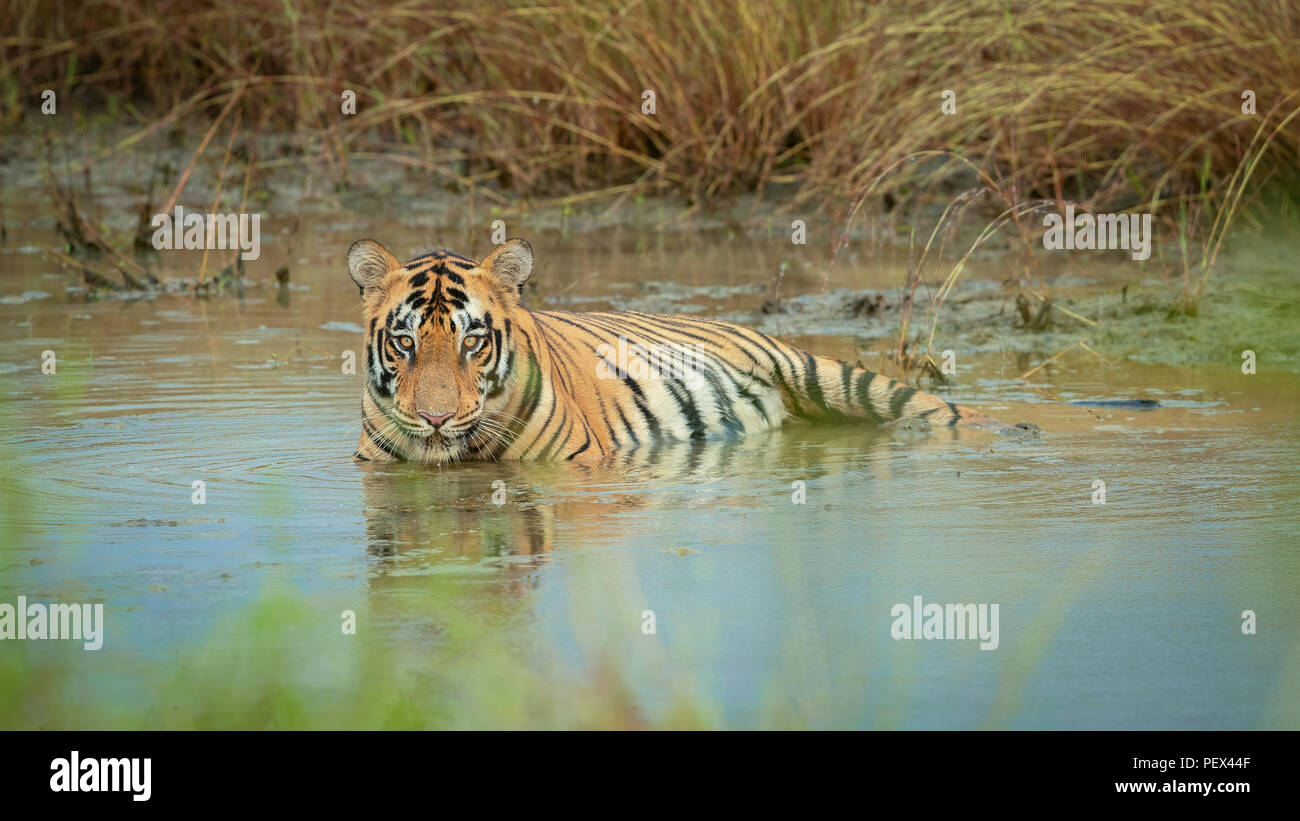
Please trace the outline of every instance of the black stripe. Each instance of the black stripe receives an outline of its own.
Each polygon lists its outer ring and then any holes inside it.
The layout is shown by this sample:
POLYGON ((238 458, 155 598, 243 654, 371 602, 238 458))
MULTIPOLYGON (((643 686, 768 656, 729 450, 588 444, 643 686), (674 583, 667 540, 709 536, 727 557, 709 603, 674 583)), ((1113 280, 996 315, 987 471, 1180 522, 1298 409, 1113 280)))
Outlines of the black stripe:
POLYGON ((633 402, 645 420, 652 440, 661 436, 661 428, 657 417, 650 411, 646 402, 644 392, 636 380, 629 377, 622 380, 633 394, 633 402))
POLYGON ((890 400, 890 410, 895 419, 901 418, 902 413, 905 406, 918 391, 914 388, 908 387, 900 387, 892 396, 890 400))
POLYGON ((876 409, 869 393, 870 384, 877 375, 864 369, 856 379, 855 388, 855 397, 859 406, 869 414, 870 418, 879 424, 885 421, 876 409))
POLYGON ((580 454, 588 449, 591 441, 589 435, 582 446, 572 453, 566 458, 566 461, 570 461, 580 454))
POLYGON ((542 382, 540 367, 534 353, 530 350, 529 359, 528 374, 523 392, 520 397, 519 414, 515 414, 507 423, 508 439, 508 447, 513 446, 518 440, 527 426, 540 403, 542 382))
POLYGON ((565 429, 572 430, 572 425, 567 412, 562 410, 560 421, 556 431, 546 445, 539 454, 538 458, 543 460, 547 459, 551 450, 557 443, 562 433, 565 434, 563 441, 568 441, 568 436, 565 429))
POLYGON ((677 404, 690 431, 692 439, 703 439, 707 437, 707 433, 698 409, 690 392, 676 382, 666 379, 663 384, 677 404))
POLYGON ((810 400, 828 414, 833 413, 827 404, 819 382, 816 358, 811 354, 803 351, 802 355, 805 361, 805 372, 804 377, 805 389, 810 400))
POLYGON ((627 434, 631 439, 634 445, 639 446, 640 441, 623 411, 621 406, 616 405, 615 408, 627 434))
POLYGON ((961 418, 961 415, 956 405, 951 402, 945 402, 952 413, 954 417, 946 424, 949 426, 955 426, 961 418))

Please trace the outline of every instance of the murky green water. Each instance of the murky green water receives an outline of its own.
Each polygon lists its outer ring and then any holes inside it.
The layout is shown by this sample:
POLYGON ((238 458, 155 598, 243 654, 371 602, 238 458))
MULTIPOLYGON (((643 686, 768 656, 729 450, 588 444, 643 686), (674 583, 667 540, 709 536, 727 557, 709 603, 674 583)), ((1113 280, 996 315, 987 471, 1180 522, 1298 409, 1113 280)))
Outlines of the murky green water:
MULTIPOLYGON (((1037 443, 974 434, 922 436, 857 428, 796 426, 746 443, 642 450, 615 464, 587 467, 530 464, 360 468, 349 459, 357 442, 360 377, 341 372, 343 351, 361 351, 356 296, 341 259, 348 242, 371 231, 340 224, 299 245, 290 290, 250 286, 243 298, 86 301, 37 256, 6 248, 0 308, 6 456, 0 600, 102 601, 106 619, 104 649, 89 653, 66 642, 0 641, 0 716, 5 726, 682 726, 1205 728, 1300 727, 1300 557, 1296 532, 1299 378, 1292 372, 1105 364, 1087 355, 1065 357, 1026 384, 1009 380, 1043 358, 984 352, 964 366, 953 395, 1012 421, 1032 420, 1046 431, 1037 443), (982 652, 975 641, 893 640, 891 607, 923 601, 999 604, 999 648, 982 652), (1085 409, 1059 399, 1159 398, 1159 410, 1085 409), (383 688, 411 697, 410 712, 364 713, 365 701, 383 688), (40 373, 42 351, 57 353, 57 374, 40 373), (1242 635, 1243 610, 1256 611, 1258 633, 1242 635), (342 611, 356 612, 357 636, 342 634, 342 611), (792 503, 793 482, 805 482, 806 504, 792 503), (207 503, 193 504, 193 482, 203 481, 207 503), (1095 480, 1105 482, 1106 504, 1093 504, 1095 480), (504 482, 504 504, 492 502, 495 482, 504 482)), ((706 285, 684 301, 715 312, 758 303, 770 275, 769 249, 741 239, 537 240, 544 293, 579 309, 654 297, 640 282, 706 285)), ((834 286, 895 283, 896 269, 841 265, 834 286)), ((869 341, 833 333, 804 342, 834 355, 855 356, 869 341)), ((405 251, 427 241, 390 226, 382 239, 405 251)), ((797 294, 818 280, 796 270, 788 287, 797 294)))

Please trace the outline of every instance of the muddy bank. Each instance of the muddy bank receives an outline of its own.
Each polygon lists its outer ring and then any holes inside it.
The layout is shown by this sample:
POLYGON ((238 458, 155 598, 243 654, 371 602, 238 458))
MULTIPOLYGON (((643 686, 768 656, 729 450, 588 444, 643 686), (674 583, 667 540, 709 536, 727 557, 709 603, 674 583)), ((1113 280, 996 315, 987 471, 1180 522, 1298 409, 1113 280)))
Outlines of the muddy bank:
MULTIPOLYGON (((1243 351, 1251 350, 1271 368, 1300 372, 1300 285, 1295 277, 1293 244, 1284 236, 1241 236, 1225 255, 1196 317, 1177 310, 1178 283, 1154 277, 1126 279, 1105 273, 1096 276, 1064 275, 1050 280, 1046 300, 1036 300, 1007 281, 968 279, 958 284, 937 308, 932 302, 937 289, 934 284, 917 288, 910 319, 912 332, 926 339, 934 325, 934 355, 947 348, 969 357, 1008 351, 1051 354, 1083 344, 1106 358, 1179 366, 1240 367, 1243 351)), ((557 296, 542 299, 545 307, 571 310, 626 309, 667 313, 698 313, 737 322, 780 336, 850 336, 872 352, 896 347, 907 298, 906 288, 805 290, 774 298, 769 283, 730 286, 692 286, 668 282, 645 282, 627 293, 607 297, 557 296)), ((1041 267, 1056 261, 1042 258, 1041 267)))
POLYGON ((1175 310, 1182 282, 1173 272, 1174 248, 1160 243, 1148 264, 1133 262, 1120 253, 1049 252, 1037 247, 1034 260, 1026 260, 1023 239, 1008 226, 978 247, 954 289, 936 305, 937 288, 989 216, 976 202, 932 252, 908 316, 906 278, 945 202, 933 196, 891 213, 861 214, 844 229, 844 204, 829 203, 808 214, 791 214, 779 189, 695 207, 679 199, 617 196, 596 200, 562 197, 544 204, 436 182, 428 171, 379 162, 354 161, 331 182, 317 172, 317 161, 297 135, 240 136, 225 166, 215 151, 199 158, 179 201, 194 210, 249 208, 263 214, 260 259, 235 265, 228 255, 209 259, 201 275, 200 252, 159 252, 133 244, 142 213, 159 208, 177 172, 189 163, 193 149, 180 129, 150 139, 150 151, 118 149, 133 132, 120 128, 62 135, 53 152, 29 133, 0 137, 7 155, 1 254, 6 269, 42 270, 39 282, 9 276, 0 285, 0 301, 19 302, 62 296, 75 301, 191 294, 242 299, 250 292, 288 305, 293 291, 330 286, 320 272, 340 270, 346 245, 360 236, 379 236, 405 252, 446 246, 471 254, 486 252, 498 219, 508 235, 529 237, 539 249, 539 272, 529 294, 533 306, 579 310, 607 308, 709 314, 783 336, 842 336, 877 354, 896 346, 903 320, 933 355, 950 349, 965 357, 1012 351, 1042 358, 1082 345, 1104 357, 1150 363, 1238 368, 1243 350, 1254 350, 1267 367, 1300 371, 1300 290, 1295 273, 1296 242, 1283 224, 1232 236, 1213 271, 1197 317, 1175 310), (112 244, 133 251, 126 262, 110 254, 69 262, 62 241, 67 216, 47 192, 51 173, 112 244), (793 243, 790 228, 797 218, 806 225, 806 244, 793 243), (134 263, 148 274, 125 274, 134 263))

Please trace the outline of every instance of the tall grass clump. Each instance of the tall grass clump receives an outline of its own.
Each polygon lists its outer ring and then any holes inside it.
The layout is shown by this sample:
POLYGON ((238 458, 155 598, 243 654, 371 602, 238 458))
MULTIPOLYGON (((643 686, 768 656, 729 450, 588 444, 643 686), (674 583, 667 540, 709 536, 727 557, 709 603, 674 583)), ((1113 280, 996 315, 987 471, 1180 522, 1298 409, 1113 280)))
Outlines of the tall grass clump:
POLYGON ((719 195, 754 190, 791 209, 821 208, 841 217, 869 183, 880 203, 891 203, 974 164, 1010 204, 1042 199, 1091 207, 1155 209, 1171 232, 1201 249, 1185 258, 1186 292, 1197 299, 1226 221, 1265 182, 1293 183, 1300 138, 1300 11, 1288 0, 1012 0, 974 4, 961 0, 754 0, 742 3, 601 2, 597 0, 421 0, 373 5, 257 0, 213 7, 145 0, 51 6, 42 0, 10 0, 12 24, 0 44, 0 97, 7 122, 33 111, 41 88, 53 88, 87 103, 99 100, 139 118, 215 117, 237 95, 246 126, 318 132, 313 154, 302 159, 344 173, 351 162, 393 161, 420 168, 456 189, 472 188, 503 204, 522 197, 579 199, 666 190, 700 203, 719 195), (340 116, 340 94, 347 88, 359 95, 356 115, 340 116), (953 155, 946 161, 908 161, 929 151, 953 155), (941 111, 941 94, 955 92, 956 113, 941 111), (1242 113, 1244 92, 1254 94, 1256 114, 1242 113), (653 114, 643 108, 647 90, 656 96, 653 114))

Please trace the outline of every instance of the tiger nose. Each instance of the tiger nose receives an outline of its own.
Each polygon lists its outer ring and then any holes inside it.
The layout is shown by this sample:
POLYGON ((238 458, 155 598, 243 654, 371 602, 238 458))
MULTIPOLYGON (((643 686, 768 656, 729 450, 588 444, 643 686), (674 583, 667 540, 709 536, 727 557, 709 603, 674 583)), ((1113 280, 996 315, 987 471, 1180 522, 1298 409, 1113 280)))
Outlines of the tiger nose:
POLYGON ((454 415, 453 413, 432 414, 424 411, 419 411, 418 415, 426 421, 436 428, 440 426, 454 415))

